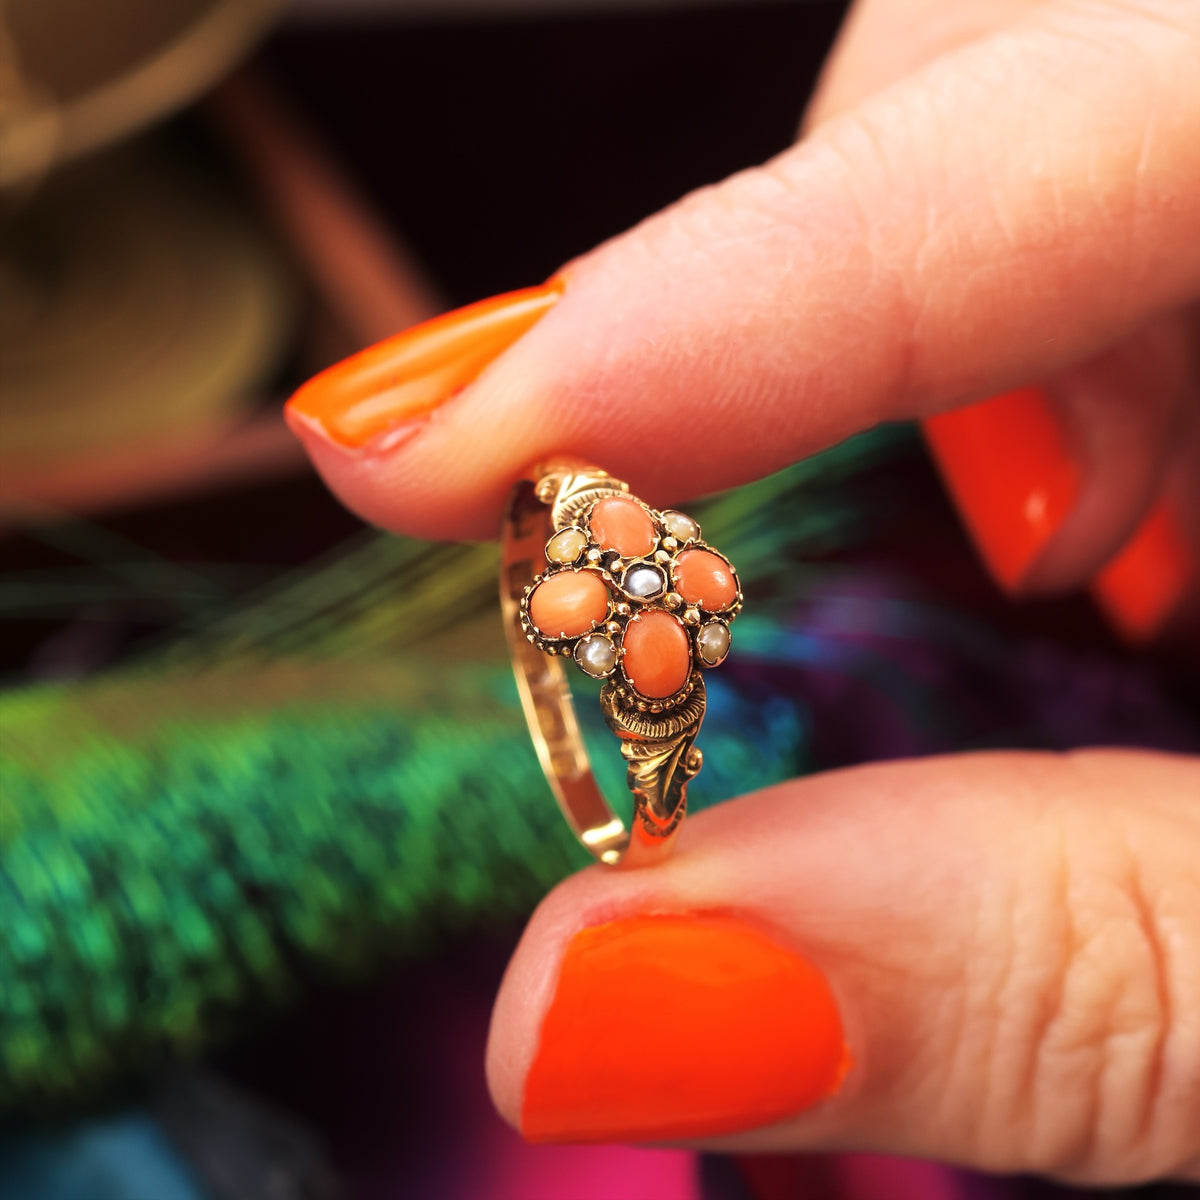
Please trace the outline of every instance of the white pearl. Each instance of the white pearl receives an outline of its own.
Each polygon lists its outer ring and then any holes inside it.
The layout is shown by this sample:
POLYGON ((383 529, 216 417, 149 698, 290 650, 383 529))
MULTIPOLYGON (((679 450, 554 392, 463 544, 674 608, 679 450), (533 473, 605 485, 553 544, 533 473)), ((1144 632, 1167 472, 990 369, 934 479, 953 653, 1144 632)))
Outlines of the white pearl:
POLYGON ((704 625, 696 634, 697 648, 702 663, 708 666, 718 665, 727 654, 731 643, 731 632, 723 622, 711 621, 704 625))
POLYGON ((678 511, 669 510, 662 513, 663 524, 669 534, 681 543, 696 539, 700 536, 700 527, 693 519, 678 511))
POLYGON ((548 542, 546 548, 546 556, 549 561, 562 564, 569 564, 575 562, 583 551, 587 543, 587 538, 583 530, 573 527, 568 527, 555 534, 548 542))
POLYGON ((625 574, 622 580, 622 587, 628 593, 643 599, 659 595, 665 588, 665 577, 659 569, 644 564, 632 567, 625 574))
POLYGON ((607 636, 600 634, 590 634, 580 640, 575 649, 574 656, 577 663, 584 672, 596 678, 601 678, 609 674, 615 667, 617 659, 617 651, 615 645, 607 636))

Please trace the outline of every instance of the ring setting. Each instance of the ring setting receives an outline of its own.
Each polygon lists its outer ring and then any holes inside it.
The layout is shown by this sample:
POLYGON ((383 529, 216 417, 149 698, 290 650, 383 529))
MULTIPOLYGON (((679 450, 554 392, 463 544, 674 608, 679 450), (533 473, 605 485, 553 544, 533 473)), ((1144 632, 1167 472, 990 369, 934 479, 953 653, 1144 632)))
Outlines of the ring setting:
POLYGON ((730 560, 705 542, 696 520, 675 509, 656 510, 631 494, 627 485, 595 467, 559 463, 542 469, 515 489, 505 521, 502 596, 515 671, 525 711, 543 768, 566 816, 583 843, 602 861, 638 865, 663 855, 685 814, 687 782, 699 771, 703 756, 693 744, 705 712, 703 672, 724 662, 731 644, 730 625, 742 608, 744 594, 730 560), (583 749, 561 663, 565 659, 603 684, 600 700, 606 722, 619 739, 634 803, 633 827, 628 832, 599 794, 583 749))

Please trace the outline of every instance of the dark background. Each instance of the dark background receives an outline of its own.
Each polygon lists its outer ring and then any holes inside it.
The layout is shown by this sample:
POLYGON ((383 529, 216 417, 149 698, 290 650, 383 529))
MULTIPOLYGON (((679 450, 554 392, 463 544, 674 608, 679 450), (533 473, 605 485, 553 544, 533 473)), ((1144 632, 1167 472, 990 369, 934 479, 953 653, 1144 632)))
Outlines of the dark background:
POLYGON ((349 25, 294 29, 278 36, 261 55, 264 65, 295 100, 457 304, 544 279, 563 263, 691 190, 778 153, 794 139, 802 109, 843 15, 843 3, 740 3, 711 8, 433 24, 349 25))
MULTIPOLYGON (((543 280, 562 264, 686 193, 780 152, 793 140, 802 110, 844 12, 842 3, 754 3, 487 20, 301 22, 281 27, 257 53, 250 67, 265 76, 426 270, 448 307, 543 280)), ((40 596, 36 603, 7 602, 0 619, 0 680, 80 676, 118 660, 180 627, 201 625, 234 599, 330 548, 360 527, 305 466, 295 474, 97 514, 68 529, 0 530, 0 581, 40 596), (108 599, 112 557, 184 564, 211 580, 210 594, 183 601, 161 586, 108 599)), ((202 109, 174 120, 165 136, 202 149, 220 171, 240 172, 210 133, 202 109)), ((272 415, 313 367, 301 341, 260 403, 272 415)))

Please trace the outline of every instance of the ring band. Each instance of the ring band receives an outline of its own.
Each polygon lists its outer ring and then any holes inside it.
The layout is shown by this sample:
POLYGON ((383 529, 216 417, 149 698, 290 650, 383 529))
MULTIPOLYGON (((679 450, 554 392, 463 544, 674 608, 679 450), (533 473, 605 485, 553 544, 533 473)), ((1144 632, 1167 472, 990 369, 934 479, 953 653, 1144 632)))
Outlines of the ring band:
POLYGON ((629 493, 628 486, 600 469, 564 461, 538 468, 512 490, 502 532, 501 603, 518 691, 541 766, 563 813, 581 843, 601 862, 641 867, 666 855, 685 814, 687 784, 702 766, 702 753, 694 744, 706 707, 702 670, 721 664, 729 651, 731 623, 744 602, 737 575, 729 561, 702 541, 699 524, 678 510, 655 510, 629 493), (620 741, 634 806, 630 829, 605 801, 590 769, 562 659, 570 657, 585 674, 604 681, 599 700, 605 721, 620 741))

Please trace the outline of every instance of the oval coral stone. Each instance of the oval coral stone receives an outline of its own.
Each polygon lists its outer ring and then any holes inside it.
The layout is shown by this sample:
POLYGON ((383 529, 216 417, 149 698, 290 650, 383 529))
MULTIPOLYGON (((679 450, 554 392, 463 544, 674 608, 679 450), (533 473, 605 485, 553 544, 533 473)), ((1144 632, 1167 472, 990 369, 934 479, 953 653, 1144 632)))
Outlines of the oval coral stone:
POLYGON ((688 604, 711 610, 724 609, 733 603, 737 596, 737 585, 732 567, 723 557, 709 550, 695 549, 680 554, 674 565, 674 586, 688 604))
POLYGON ((624 654, 622 663, 625 674, 639 693, 648 698, 661 699, 675 694, 686 684, 691 668, 691 653, 687 635, 680 621, 670 614, 657 609, 640 614, 628 623, 624 636, 624 654))
POLYGON ((657 537, 653 519, 636 501, 620 497, 599 500, 590 512, 589 525, 593 539, 605 550, 614 550, 624 557, 638 557, 648 554, 653 548, 657 537))
POLYGON ((548 577, 536 586, 530 596, 528 608, 531 622, 544 636, 552 638, 578 636, 604 620, 608 612, 609 594, 607 586, 596 574, 586 571, 562 571, 548 577))

